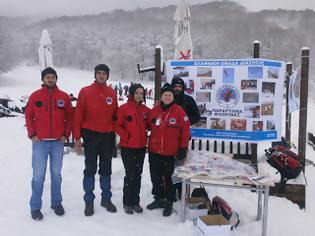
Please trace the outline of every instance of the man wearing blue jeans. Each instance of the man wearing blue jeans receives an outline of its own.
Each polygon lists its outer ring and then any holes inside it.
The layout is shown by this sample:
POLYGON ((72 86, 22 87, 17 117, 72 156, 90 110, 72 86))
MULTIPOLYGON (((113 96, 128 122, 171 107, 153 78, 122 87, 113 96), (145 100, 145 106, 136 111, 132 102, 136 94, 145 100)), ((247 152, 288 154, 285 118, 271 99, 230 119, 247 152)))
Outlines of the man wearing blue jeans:
POLYGON ((43 83, 42 88, 36 91, 30 96, 25 113, 26 123, 28 133, 28 137, 32 140, 32 166, 33 170, 32 187, 32 195, 30 201, 31 215, 34 220, 40 220, 44 218, 41 212, 42 204, 42 195, 45 178, 47 162, 49 155, 51 180, 51 207, 54 211, 56 215, 61 216, 65 213, 64 209, 62 205, 61 184, 62 180, 61 173, 64 150, 64 141, 71 135, 73 114, 70 98, 66 93, 58 89, 56 85, 57 79, 57 74, 55 70, 49 67, 42 71, 42 79, 43 83))

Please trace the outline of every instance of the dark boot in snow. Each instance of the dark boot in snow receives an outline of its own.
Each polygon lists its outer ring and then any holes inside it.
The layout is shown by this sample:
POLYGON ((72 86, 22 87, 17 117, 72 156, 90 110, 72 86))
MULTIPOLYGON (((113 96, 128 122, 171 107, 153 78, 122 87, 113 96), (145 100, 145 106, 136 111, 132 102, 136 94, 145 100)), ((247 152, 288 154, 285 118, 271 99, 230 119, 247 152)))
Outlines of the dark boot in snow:
POLYGON ((39 221, 43 219, 43 216, 40 210, 33 210, 35 211, 31 211, 31 215, 32 219, 37 220, 35 221, 39 221))
POLYGON ((128 214, 133 214, 134 212, 133 211, 133 207, 131 206, 124 206, 125 213, 128 214))
POLYGON ((112 200, 102 200, 101 202, 101 206, 105 207, 106 208, 108 212, 114 213, 117 212, 117 208, 116 207, 111 201, 112 200))
POLYGON ((94 213, 94 202, 86 202, 85 204, 85 208, 84 212, 85 216, 92 216, 94 213))
POLYGON ((172 213, 173 207, 173 203, 169 201, 166 201, 164 210, 163 211, 163 216, 167 217, 171 215, 172 213))
POLYGON ((133 208, 136 213, 142 213, 143 212, 143 208, 138 204, 133 207, 133 208))
POLYGON ((64 209, 62 205, 59 205, 55 206, 51 206, 51 209, 53 209, 56 215, 61 216, 63 216, 65 213, 64 209))
POLYGON ((158 209, 160 208, 164 208, 164 201, 160 199, 157 199, 155 200, 151 203, 147 205, 147 209, 150 210, 158 209))

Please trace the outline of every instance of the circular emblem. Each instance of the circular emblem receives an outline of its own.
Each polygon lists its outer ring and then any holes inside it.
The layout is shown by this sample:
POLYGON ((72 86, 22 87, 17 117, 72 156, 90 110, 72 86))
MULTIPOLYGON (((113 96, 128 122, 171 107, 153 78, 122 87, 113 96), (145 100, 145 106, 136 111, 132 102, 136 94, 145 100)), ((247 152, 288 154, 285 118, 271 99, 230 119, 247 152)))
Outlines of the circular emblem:
POLYGON ((221 107, 226 108, 232 108, 238 104, 240 99, 240 94, 237 88, 233 85, 224 85, 218 89, 216 97, 217 98, 217 102, 221 107))
POLYGON ((64 107, 65 105, 65 104, 64 100, 61 99, 57 101, 58 107, 64 107))
POLYGON ((111 105, 113 100, 112 99, 111 97, 107 97, 106 99, 106 103, 109 105, 111 105))
POLYGON ((175 118, 171 118, 169 121, 169 123, 173 125, 176 124, 176 119, 175 118))

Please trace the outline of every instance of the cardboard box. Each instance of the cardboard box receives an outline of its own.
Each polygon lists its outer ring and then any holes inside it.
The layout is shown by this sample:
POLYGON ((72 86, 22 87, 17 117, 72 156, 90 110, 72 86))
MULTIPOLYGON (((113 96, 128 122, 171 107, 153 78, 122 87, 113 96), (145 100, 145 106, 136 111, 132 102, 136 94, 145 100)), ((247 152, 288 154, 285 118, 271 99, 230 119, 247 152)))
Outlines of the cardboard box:
POLYGON ((231 226, 227 220, 221 215, 209 215, 207 216, 202 216, 197 219, 197 236, 230 236, 231 234, 231 226))
POLYGON ((186 218, 192 220, 194 220, 200 216, 204 216, 208 215, 208 210, 205 205, 204 203, 204 199, 202 198, 196 197, 186 198, 186 218))

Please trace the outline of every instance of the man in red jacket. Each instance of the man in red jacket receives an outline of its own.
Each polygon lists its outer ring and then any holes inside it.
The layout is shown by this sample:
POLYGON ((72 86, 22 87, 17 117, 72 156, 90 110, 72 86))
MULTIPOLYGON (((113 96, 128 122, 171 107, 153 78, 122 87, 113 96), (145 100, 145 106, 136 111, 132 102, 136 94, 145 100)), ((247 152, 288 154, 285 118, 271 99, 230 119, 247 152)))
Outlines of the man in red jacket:
POLYGON ((74 136, 76 142, 75 147, 77 151, 80 151, 82 147, 81 136, 84 142, 85 166, 83 182, 85 207, 84 212, 86 216, 92 216, 94 213, 94 202, 95 196, 93 192, 95 187, 95 175, 97 171, 97 163, 99 158, 99 165, 100 185, 102 192, 102 196, 101 205, 106 208, 108 212, 116 212, 117 210, 113 203, 111 201, 111 181, 110 177, 112 172, 111 167, 113 149, 115 145, 114 141, 115 137, 113 119, 116 114, 118 108, 116 92, 110 87, 106 85, 109 75, 109 69, 107 65, 101 64, 95 67, 95 81, 92 85, 82 88, 78 97, 75 115, 74 136))
POLYGON ((36 91, 30 96, 25 113, 26 123, 28 133, 28 137, 32 140, 32 165, 33 169, 32 188, 32 195, 30 201, 31 215, 34 220, 40 220, 44 217, 41 212, 43 186, 45 177, 48 154, 50 158, 51 186, 51 207, 59 217, 64 214, 64 209, 62 205, 61 184, 62 179, 61 175, 62 163, 64 151, 64 141, 71 135, 73 112, 69 96, 64 92, 58 89, 56 85, 57 79, 57 74, 55 70, 49 67, 42 71, 41 75, 43 83, 42 88, 36 91))
POLYGON ((161 90, 161 99, 160 104, 156 106, 151 110, 148 121, 151 128, 151 134, 149 142, 149 158, 151 179, 153 187, 152 190, 155 200, 147 206, 147 209, 151 210, 159 208, 164 208, 163 212, 163 216, 170 216, 172 212, 173 202, 175 195, 175 189, 173 185, 171 177, 174 171, 175 159, 175 155, 180 161, 185 158, 190 137, 190 124, 188 116, 183 109, 174 102, 174 92, 172 86, 169 84, 165 84, 161 90))

